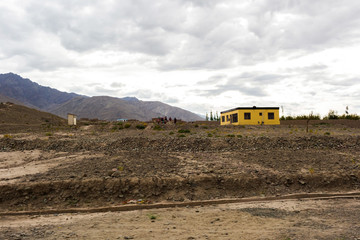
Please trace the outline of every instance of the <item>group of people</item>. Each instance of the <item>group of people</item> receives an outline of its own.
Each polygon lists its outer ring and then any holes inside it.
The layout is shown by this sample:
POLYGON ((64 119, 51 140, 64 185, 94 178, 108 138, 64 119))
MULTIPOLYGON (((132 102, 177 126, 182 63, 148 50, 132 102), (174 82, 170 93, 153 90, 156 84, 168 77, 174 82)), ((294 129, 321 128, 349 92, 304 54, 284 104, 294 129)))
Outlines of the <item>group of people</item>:
POLYGON ((165 124, 169 122, 174 122, 172 123, 176 124, 177 120, 176 118, 172 119, 170 116, 168 120, 167 116, 164 117, 160 117, 156 119, 156 122, 159 124, 165 124))

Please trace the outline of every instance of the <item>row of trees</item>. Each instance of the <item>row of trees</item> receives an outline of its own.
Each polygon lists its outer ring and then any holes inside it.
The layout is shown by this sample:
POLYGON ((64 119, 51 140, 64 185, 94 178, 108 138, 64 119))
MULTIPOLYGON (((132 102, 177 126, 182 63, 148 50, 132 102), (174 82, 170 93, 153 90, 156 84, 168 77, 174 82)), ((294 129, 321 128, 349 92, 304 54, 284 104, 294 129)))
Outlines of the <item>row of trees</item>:
POLYGON ((348 109, 348 107, 346 107, 346 109, 345 114, 340 115, 334 110, 329 110, 328 115, 322 118, 321 117, 319 114, 315 114, 311 113, 308 115, 288 116, 283 116, 279 119, 282 120, 320 120, 339 119, 345 119, 356 120, 360 120, 360 116, 356 114, 349 114, 348 109))
POLYGON ((210 114, 206 113, 206 121, 220 121, 220 117, 217 111, 216 112, 214 115, 212 111, 210 111, 210 114))

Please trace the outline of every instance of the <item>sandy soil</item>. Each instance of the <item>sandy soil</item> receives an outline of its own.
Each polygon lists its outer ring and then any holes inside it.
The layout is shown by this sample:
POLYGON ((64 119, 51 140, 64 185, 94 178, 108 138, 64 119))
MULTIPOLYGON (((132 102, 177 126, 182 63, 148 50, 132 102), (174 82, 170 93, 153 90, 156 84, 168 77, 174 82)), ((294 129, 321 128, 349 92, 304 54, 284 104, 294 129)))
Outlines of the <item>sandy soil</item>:
POLYGON ((287 200, 258 203, 242 203, 197 207, 86 214, 62 214, 61 209, 108 207, 127 204, 133 199, 147 203, 204 201, 213 199, 278 196, 297 193, 318 193, 360 191, 360 129, 357 122, 331 124, 327 122, 317 122, 310 126, 307 133, 305 125, 293 123, 285 125, 271 126, 221 127, 213 124, 193 123, 163 126, 157 131, 151 123, 144 129, 136 129, 136 123, 129 128, 124 129, 114 122, 66 129, 49 129, 45 131, 6 133, 0 140, 0 214, 20 211, 59 210, 59 214, 35 216, 0 216, 0 239, 218 239, 360 239, 360 230, 357 222, 359 218, 359 199, 308 200, 304 201, 287 200))
POLYGON ((253 203, 243 203, 168 209, 140 210, 125 212, 114 212, 83 214, 63 214, 7 217, 2 217, 0 221, 0 239, 7 239, 148 239, 278 239, 282 240, 297 239, 360 239, 360 226, 357 222, 360 218, 360 201, 355 199, 334 199, 330 200, 294 200, 268 201, 253 203))

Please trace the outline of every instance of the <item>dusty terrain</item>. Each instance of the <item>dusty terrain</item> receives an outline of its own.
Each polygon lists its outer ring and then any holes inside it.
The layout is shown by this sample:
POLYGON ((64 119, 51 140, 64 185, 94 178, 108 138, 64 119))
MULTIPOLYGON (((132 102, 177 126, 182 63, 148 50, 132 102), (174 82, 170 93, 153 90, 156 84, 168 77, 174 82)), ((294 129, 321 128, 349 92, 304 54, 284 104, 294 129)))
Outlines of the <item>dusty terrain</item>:
POLYGON ((51 126, 31 132, 27 126, 24 132, 19 126, 15 132, 2 128, 0 139, 0 239, 225 239, 360 239, 360 229, 358 224, 360 203, 357 196, 349 198, 265 201, 267 197, 279 197, 291 194, 360 192, 360 122, 350 121, 312 122, 307 133, 304 122, 284 122, 279 126, 221 127, 213 123, 182 123, 157 127, 153 124, 133 123, 129 126, 104 122, 96 124, 89 122, 77 128, 55 127, 51 126), (188 207, 169 208, 97 213, 76 213, 76 209, 92 209, 133 205, 150 206, 158 203, 189 203, 188 207), (190 203, 211 200, 244 198, 264 198, 264 202, 235 203, 192 206, 190 203), (64 213, 69 209, 74 213, 64 213))

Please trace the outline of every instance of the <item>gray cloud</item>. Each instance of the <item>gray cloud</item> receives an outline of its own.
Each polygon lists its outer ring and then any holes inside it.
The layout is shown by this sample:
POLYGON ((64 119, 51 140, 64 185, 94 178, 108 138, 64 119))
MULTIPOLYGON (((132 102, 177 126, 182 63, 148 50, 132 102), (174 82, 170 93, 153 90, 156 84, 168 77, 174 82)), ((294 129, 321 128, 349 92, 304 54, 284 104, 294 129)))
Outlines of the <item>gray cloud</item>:
POLYGON ((213 84, 215 84, 212 89, 202 90, 197 90, 198 94, 205 96, 217 96, 223 93, 231 91, 235 91, 247 96, 263 97, 268 96, 265 86, 267 84, 272 84, 284 80, 285 76, 277 74, 264 74, 257 72, 247 72, 237 76, 228 77, 225 75, 219 75, 209 79, 214 80, 213 84), (217 84, 214 83, 218 83, 218 80, 227 80, 223 83, 217 84))
POLYGON ((360 77, 355 77, 349 78, 346 76, 338 76, 334 75, 331 79, 326 80, 325 83, 336 86, 337 87, 342 87, 347 88, 351 86, 359 85, 360 87, 360 77))
POLYGON ((241 85, 247 82, 251 82, 256 85, 261 84, 262 86, 265 84, 273 84, 278 82, 286 78, 286 75, 261 73, 262 72, 245 72, 238 76, 231 77, 229 80, 230 83, 241 85))
MULTIPOLYGON (((321 50, 335 46, 340 47, 358 42, 360 37, 360 20, 358 16, 360 6, 357 1, 347 0, 341 1, 329 0, 315 1, 276 0, 272 1, 262 0, 254 2, 244 2, 242 7, 236 0, 218 1, 179 0, 169 1, 161 0, 151 4, 144 0, 106 1, 97 0, 76 2, 67 0, 41 1, 30 0, 21 8, 24 12, 20 14, 4 7, 1 10, 0 23, 1 45, 7 47, 1 50, 2 55, 10 57, 19 52, 26 52, 26 49, 39 49, 36 41, 28 41, 36 36, 51 37, 55 44, 57 38, 60 47, 80 53, 97 50, 135 53, 144 54, 157 63, 157 67, 162 70, 193 69, 218 69, 242 65, 255 64, 266 59, 273 59, 292 51, 299 51, 303 54, 321 50)), ((58 60, 49 66, 41 62, 37 63, 24 58, 24 61, 34 62, 29 67, 45 70, 56 66, 74 65, 62 55, 63 62, 58 60)), ((51 52, 51 44, 39 45, 48 49, 48 55, 31 52, 30 55, 40 56, 44 59, 56 58, 51 52)))
POLYGON ((112 82, 110 86, 113 88, 122 88, 126 85, 125 84, 117 82, 113 82, 113 84, 112 82))
POLYGON ((201 86, 202 85, 208 85, 217 84, 222 81, 222 80, 227 79, 227 75, 223 74, 218 74, 220 75, 216 75, 212 76, 206 80, 200 81, 196 83, 201 86))

